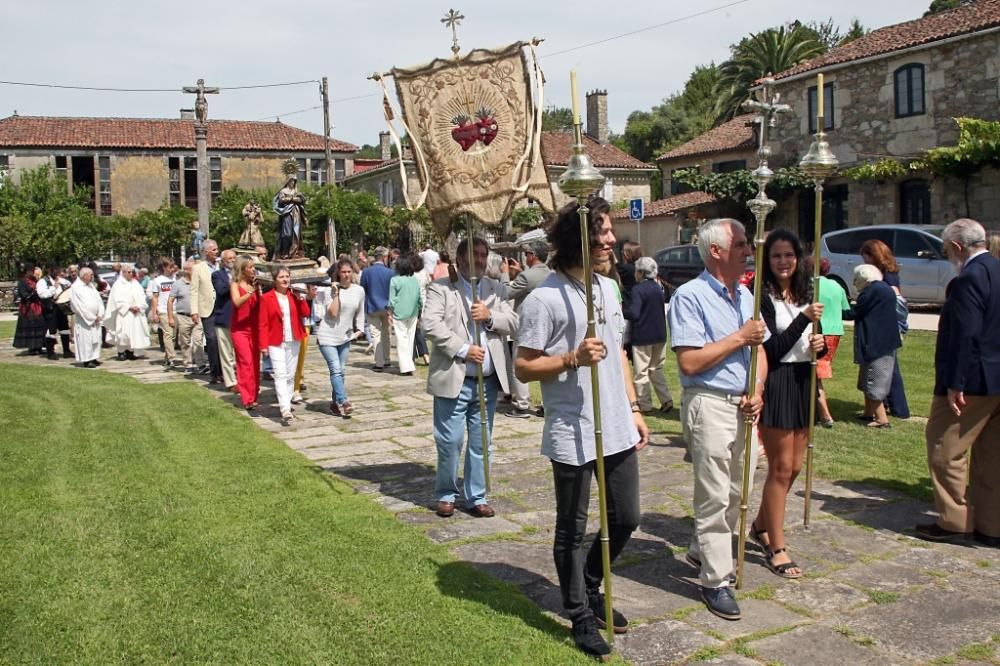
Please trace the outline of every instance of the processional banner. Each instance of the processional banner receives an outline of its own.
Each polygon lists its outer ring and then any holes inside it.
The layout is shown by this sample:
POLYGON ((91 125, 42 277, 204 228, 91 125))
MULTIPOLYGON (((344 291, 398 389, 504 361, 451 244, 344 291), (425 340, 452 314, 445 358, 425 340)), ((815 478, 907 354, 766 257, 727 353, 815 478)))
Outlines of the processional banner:
MULTIPOLYGON (((442 59, 411 69, 395 68, 391 70, 422 188, 420 201, 407 203, 414 207, 424 202, 439 234, 446 235, 454 218, 466 214, 487 225, 499 225, 510 216, 515 202, 528 196, 549 212, 555 205, 540 146, 542 78, 531 44, 520 42, 495 50, 476 49, 461 57, 442 59), (532 89, 537 89, 538 107, 533 98, 532 89)), ((387 96, 384 101, 388 121, 392 118, 387 96)))

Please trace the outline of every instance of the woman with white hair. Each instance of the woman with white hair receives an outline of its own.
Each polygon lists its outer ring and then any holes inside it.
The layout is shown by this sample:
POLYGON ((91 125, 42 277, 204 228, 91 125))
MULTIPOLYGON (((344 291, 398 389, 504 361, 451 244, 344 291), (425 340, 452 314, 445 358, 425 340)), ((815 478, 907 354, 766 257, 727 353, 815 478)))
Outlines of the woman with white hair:
POLYGON ((633 378, 640 409, 644 412, 653 411, 650 384, 655 391, 660 404, 660 412, 665 414, 673 409, 672 396, 664 375, 664 365, 666 337, 665 293, 658 281, 658 266, 651 257, 639 257, 635 263, 635 274, 636 282, 624 311, 624 318, 631 323, 630 336, 633 353, 633 378))
POLYGON ((865 395, 865 407, 860 419, 867 421, 870 428, 891 428, 883 403, 890 390, 896 359, 896 350, 901 346, 901 342, 896 314, 896 297, 892 287, 882 281, 882 272, 871 264, 863 264, 855 267, 853 276, 854 284, 859 293, 855 306, 844 314, 844 319, 855 319, 854 362, 859 365, 858 387, 865 395))

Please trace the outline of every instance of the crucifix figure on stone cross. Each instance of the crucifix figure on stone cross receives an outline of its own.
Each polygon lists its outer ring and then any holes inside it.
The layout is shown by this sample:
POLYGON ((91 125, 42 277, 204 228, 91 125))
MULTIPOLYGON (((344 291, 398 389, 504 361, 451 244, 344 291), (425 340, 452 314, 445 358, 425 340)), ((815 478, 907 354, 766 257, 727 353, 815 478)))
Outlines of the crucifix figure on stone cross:
POLYGON ((197 79, 197 86, 187 86, 183 87, 182 91, 190 94, 196 94, 195 110, 197 121, 203 125, 207 123, 207 115, 208 103, 205 94, 217 94, 221 91, 219 87, 206 87, 204 83, 204 79, 197 79))
POLYGON ((769 143, 769 129, 775 126, 777 114, 791 112, 791 107, 786 104, 780 103, 780 94, 773 91, 774 78, 768 76, 762 80, 762 84, 755 92, 755 98, 747 99, 742 106, 756 114, 754 122, 760 125, 759 146, 758 154, 765 166, 770 152, 769 143))

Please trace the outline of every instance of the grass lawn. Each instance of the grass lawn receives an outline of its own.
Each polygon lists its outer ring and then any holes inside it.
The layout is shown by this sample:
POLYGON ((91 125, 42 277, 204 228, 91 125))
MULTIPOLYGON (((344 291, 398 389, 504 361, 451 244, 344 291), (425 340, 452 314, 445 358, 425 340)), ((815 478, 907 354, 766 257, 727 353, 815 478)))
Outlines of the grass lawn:
POLYGON ((145 385, 103 372, 1 365, 0 415, 0 663, 125 663, 158 662, 396 664, 589 663, 572 645, 567 632, 517 591, 453 560, 447 551, 330 476, 200 388, 189 384, 145 385))
MULTIPOLYGON (((863 408, 863 396, 857 389, 857 367, 853 362, 853 329, 848 327, 840 345, 834 364, 834 379, 825 383, 829 402, 836 424, 830 431, 817 426, 814 459, 818 475, 830 481, 862 482, 903 491, 915 497, 932 500, 924 437, 925 419, 892 420, 893 428, 889 430, 870 430, 853 419, 863 408)), ((934 375, 933 364, 936 332, 912 331, 906 337, 898 356, 912 417, 928 416, 933 389, 934 375)), ((676 437, 682 436, 677 409, 667 418, 650 415, 645 419, 654 433, 676 437)), ((681 394, 675 357, 668 347, 665 374, 678 408, 681 394)), ((540 402, 538 386, 533 384, 533 398, 540 402)))
POLYGON ((12 321, 0 321, 0 341, 6 341, 11 339, 14 337, 16 326, 16 321, 10 320, 12 321))

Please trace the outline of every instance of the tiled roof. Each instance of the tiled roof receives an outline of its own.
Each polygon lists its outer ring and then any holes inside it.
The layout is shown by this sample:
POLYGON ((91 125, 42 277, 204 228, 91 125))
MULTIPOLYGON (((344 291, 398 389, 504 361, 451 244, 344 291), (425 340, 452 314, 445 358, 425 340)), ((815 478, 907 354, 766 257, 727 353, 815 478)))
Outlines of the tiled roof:
POLYGON ((661 155, 657 160, 659 162, 679 158, 738 150, 752 149, 756 146, 753 127, 751 123, 754 114, 743 114, 730 120, 661 155))
MULTIPOLYGON (((0 120, 0 147, 24 146, 29 147, 149 149, 195 149, 194 119, 89 118, 11 116, 0 120)), ((208 145, 209 150, 292 151, 324 151, 324 136, 278 122, 219 120, 209 120, 208 145)), ((357 146, 331 138, 331 149, 335 152, 356 152, 357 146)))
POLYGON ((397 161, 395 160, 385 160, 369 158, 354 158, 354 167, 353 174, 359 174, 388 165, 397 161))
MULTIPOLYGON (((716 197, 705 192, 697 191, 676 195, 647 203, 644 212, 644 217, 651 217, 667 215, 696 206, 716 201, 716 197)), ((614 212, 612 216, 615 219, 629 219, 629 210, 625 208, 614 212)))
MULTIPOLYGON (((597 168, 642 169, 655 169, 654 165, 648 164, 626 153, 610 143, 602 145, 596 140, 584 134, 584 149, 597 168)), ((573 153, 572 148, 574 142, 574 132, 542 132, 541 143, 546 166, 566 166, 573 153)))
POLYGON ((775 75, 774 79, 782 79, 806 72, 838 64, 880 55, 965 34, 972 33, 1000 25, 1000 0, 978 0, 954 9, 918 19, 881 28, 845 45, 832 49, 826 53, 775 75))

